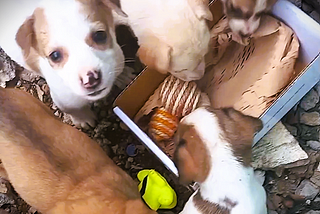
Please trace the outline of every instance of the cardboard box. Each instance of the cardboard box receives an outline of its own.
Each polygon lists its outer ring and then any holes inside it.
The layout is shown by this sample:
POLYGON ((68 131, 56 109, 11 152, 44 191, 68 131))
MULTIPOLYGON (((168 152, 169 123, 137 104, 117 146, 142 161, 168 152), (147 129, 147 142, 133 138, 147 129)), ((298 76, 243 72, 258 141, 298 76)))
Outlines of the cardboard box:
MULTIPOLYGON (((279 0, 275 5, 272 12, 274 16, 282 21, 294 30, 300 42, 300 48, 299 57, 295 66, 296 76, 293 80, 280 94, 276 100, 259 118, 263 121, 264 127, 260 132, 255 135, 254 144, 258 142, 301 98, 320 80, 320 25, 294 5, 286 0, 279 0)), ((118 97, 114 104, 114 111, 120 118, 135 134, 145 145, 151 151, 161 160, 168 169, 178 176, 178 171, 174 164, 158 147, 132 120, 136 114, 153 93, 155 89, 159 86, 166 76, 156 71, 146 68, 118 97)), ((213 14, 214 20, 210 23, 210 27, 214 25, 223 15, 221 2, 217 0, 210 5, 213 14)))

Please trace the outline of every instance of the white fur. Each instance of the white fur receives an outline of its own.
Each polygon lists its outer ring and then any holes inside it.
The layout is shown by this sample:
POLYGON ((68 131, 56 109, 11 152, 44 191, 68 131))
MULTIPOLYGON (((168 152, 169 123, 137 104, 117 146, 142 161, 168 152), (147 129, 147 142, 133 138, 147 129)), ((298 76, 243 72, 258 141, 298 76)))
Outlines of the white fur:
MULTIPOLYGON (((226 197, 233 202, 237 202, 237 205, 231 210, 231 214, 267 214, 266 201, 266 194, 264 189, 259 183, 254 175, 254 170, 250 167, 244 167, 236 158, 232 153, 232 149, 225 139, 223 132, 219 126, 218 120, 216 116, 203 108, 199 108, 184 118, 181 123, 194 126, 203 142, 207 148, 211 159, 211 166, 209 174, 204 182, 200 184, 199 190, 202 198, 211 202, 218 204, 223 207, 228 207, 223 201, 226 197)), ((184 209, 181 213, 201 213, 198 211, 194 211, 193 194, 188 201, 184 209)))
POLYGON ((144 44, 144 35, 148 32, 154 35, 173 49, 171 57, 170 67, 168 71, 175 76, 183 80, 188 81, 200 79, 204 73, 204 56, 207 52, 210 38, 209 30, 205 19, 199 19, 190 5, 187 0, 134 0, 121 0, 121 8, 129 17, 125 19, 116 15, 115 16, 119 23, 129 25, 138 39, 139 44, 144 44))
MULTIPOLYGON (((114 33, 110 32, 111 38, 106 38, 113 40, 113 48, 102 51, 92 48, 85 43, 85 39, 93 28, 95 30, 95 23, 92 23, 87 19, 86 14, 80 12, 82 7, 78 1, 74 0, 47 0, 41 1, 29 0, 24 2, 28 2, 27 7, 25 9, 15 5, 18 9, 16 14, 11 8, 12 14, 9 16, 16 20, 13 27, 8 25, 8 29, 1 27, 2 31, 7 32, 6 36, 1 38, 0 43, 3 48, 13 59, 24 66, 26 66, 21 55, 21 51, 17 51, 17 45, 14 40, 18 29, 22 24, 26 17, 32 15, 33 11, 36 7, 40 7, 44 9, 45 17, 48 24, 49 32, 49 48, 51 52, 57 47, 64 47, 68 52, 68 60, 62 68, 56 69, 51 66, 47 58, 40 58, 39 62, 41 73, 48 83, 54 103, 64 112, 71 114, 74 124, 86 127, 87 123, 93 127, 95 123, 95 117, 89 106, 90 102, 98 100, 106 96, 109 92, 117 76, 122 72, 124 65, 124 56, 116 40, 114 33), (101 84, 93 90, 87 90, 81 85, 80 78, 80 73, 84 70, 97 70, 101 71, 101 84), (101 91, 98 95, 89 95, 100 90, 101 91)), ((10 0, 11 4, 21 2, 18 0, 10 0)), ((7 16, 6 20, 11 20, 7 16)))

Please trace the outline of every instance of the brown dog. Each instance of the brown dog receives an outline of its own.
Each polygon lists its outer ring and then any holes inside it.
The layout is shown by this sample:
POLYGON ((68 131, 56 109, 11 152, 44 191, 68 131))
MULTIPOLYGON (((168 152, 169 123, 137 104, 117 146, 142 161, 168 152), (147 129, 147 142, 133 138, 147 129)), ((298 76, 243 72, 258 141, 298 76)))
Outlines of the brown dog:
POLYGON ((142 201, 136 183, 109 158, 98 145, 85 134, 70 126, 59 121, 45 105, 25 92, 14 89, 0 89, 0 158, 10 181, 16 190, 25 201, 43 213, 64 214, 106 214, 116 213, 127 214, 137 213, 141 214, 152 213, 142 201))

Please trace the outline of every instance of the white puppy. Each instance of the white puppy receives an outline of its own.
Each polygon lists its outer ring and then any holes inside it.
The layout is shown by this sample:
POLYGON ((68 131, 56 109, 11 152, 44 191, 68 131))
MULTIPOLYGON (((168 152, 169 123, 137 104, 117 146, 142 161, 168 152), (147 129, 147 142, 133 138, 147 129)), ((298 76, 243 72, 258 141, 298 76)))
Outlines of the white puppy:
POLYGON ((135 35, 138 39, 138 43, 140 47, 138 51, 138 55, 141 61, 150 68, 155 69, 162 73, 169 72, 176 77, 186 81, 197 80, 203 76, 205 67, 204 56, 207 52, 210 39, 209 29, 207 25, 207 20, 212 20, 213 18, 208 5, 208 0, 120 0, 121 9, 129 16, 126 18, 120 17, 115 14, 115 21, 120 24, 129 25, 135 35))
POLYGON ((0 45, 11 58, 29 70, 34 71, 43 76, 48 83, 53 101, 61 110, 71 115, 75 125, 84 127, 88 125, 95 126, 95 116, 88 103, 104 98, 109 92, 117 76, 122 72, 124 65, 124 56, 116 41, 114 24, 111 10, 116 11, 119 15, 126 16, 117 5, 108 0, 11 0, 1 2, 0 9, 1 30, 0 45))
POLYGON ((198 182, 200 187, 189 199, 181 213, 190 213, 194 214, 199 213, 240 214, 267 214, 266 199, 266 194, 264 189, 255 177, 253 169, 250 165, 251 161, 251 149, 254 133, 262 128, 262 124, 259 119, 244 115, 232 108, 227 108, 219 110, 215 110, 208 108, 199 108, 181 120, 175 139, 177 147, 174 158, 178 168, 180 180, 184 183, 194 181, 198 182))

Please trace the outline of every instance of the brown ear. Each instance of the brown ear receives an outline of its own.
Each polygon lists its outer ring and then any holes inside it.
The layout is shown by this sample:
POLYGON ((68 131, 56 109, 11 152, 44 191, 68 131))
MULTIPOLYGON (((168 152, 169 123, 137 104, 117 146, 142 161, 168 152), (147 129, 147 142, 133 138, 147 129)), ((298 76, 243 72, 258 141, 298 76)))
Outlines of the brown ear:
POLYGON ((171 56, 172 48, 153 35, 148 35, 144 36, 144 40, 142 37, 141 39, 140 46, 138 50, 137 54, 142 63, 153 69, 154 69, 162 73, 167 73, 170 67, 171 56))
MULTIPOLYGON (((15 38, 17 43, 20 47, 21 49, 26 63, 30 69, 39 73, 40 73, 40 70, 38 66, 38 62, 39 54, 36 50, 37 45, 36 42, 36 37, 34 29, 35 19, 35 15, 33 14, 32 16, 28 17, 22 25, 21 25, 16 34, 16 38, 15 38)), ((35 12, 36 13, 37 12, 37 8, 35 12)))
POLYGON ((124 17, 128 17, 126 13, 121 9, 120 1, 118 0, 101 0, 103 3, 104 4, 112 10, 113 10, 119 15, 124 17))
POLYGON ((276 2, 278 0, 267 0, 267 6, 266 10, 268 11, 272 11, 271 10, 273 6, 276 2))
POLYGON ((179 143, 175 142, 178 145, 174 155, 174 161, 177 166, 179 174, 179 181, 185 185, 190 183, 193 181, 199 182, 203 182, 209 174, 210 164, 210 157, 206 148, 204 144, 198 135, 196 129, 192 126, 181 124, 179 126, 175 140, 179 139, 179 143))
POLYGON ((213 20, 213 16, 209 8, 209 1, 207 0, 188 0, 189 4, 191 7, 196 16, 199 20, 204 19, 211 21, 213 20))
POLYGON ((17 43, 23 51, 24 55, 29 55, 31 50, 33 47, 33 43, 35 35, 34 32, 34 15, 28 17, 22 25, 21 25, 16 34, 16 41, 17 43))

